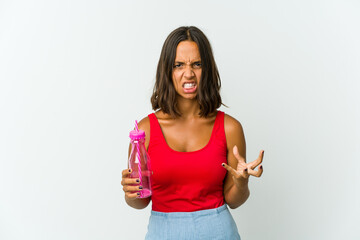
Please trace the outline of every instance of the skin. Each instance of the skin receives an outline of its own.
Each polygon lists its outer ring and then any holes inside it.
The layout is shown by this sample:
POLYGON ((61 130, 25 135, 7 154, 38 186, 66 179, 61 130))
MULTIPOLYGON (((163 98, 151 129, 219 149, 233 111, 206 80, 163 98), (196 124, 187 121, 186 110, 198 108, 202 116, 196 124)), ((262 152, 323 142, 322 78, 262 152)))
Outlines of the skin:
MULTIPOLYGON (((191 93, 187 92, 183 89, 184 82, 194 82, 198 87, 201 77, 201 59, 197 44, 191 41, 184 41, 179 43, 177 48, 175 62, 173 70, 173 81, 177 94, 178 107, 182 116, 175 119, 161 111, 155 113, 158 119, 166 141, 170 148, 182 152, 196 151, 204 147, 209 141, 216 116, 216 112, 205 118, 199 117, 200 107, 196 100, 197 90, 191 93)), ((224 125, 227 142, 227 158, 228 164, 224 163, 218 167, 223 167, 228 170, 224 183, 224 198, 229 207, 233 209, 239 207, 248 199, 250 192, 248 186, 249 176, 260 177, 263 172, 261 164, 265 153, 262 149, 257 159, 249 163, 246 163, 246 145, 242 125, 234 118, 226 114, 224 121, 224 125)), ((133 179, 129 178, 130 172, 128 168, 122 171, 122 183, 126 201, 129 206, 138 209, 144 208, 150 203, 151 198, 138 199, 137 194, 141 186, 133 179)), ((145 131, 146 136, 150 136, 150 122, 148 116, 139 122, 139 128, 145 131)), ((145 146, 147 149, 149 145, 149 138, 146 137, 145 146)))

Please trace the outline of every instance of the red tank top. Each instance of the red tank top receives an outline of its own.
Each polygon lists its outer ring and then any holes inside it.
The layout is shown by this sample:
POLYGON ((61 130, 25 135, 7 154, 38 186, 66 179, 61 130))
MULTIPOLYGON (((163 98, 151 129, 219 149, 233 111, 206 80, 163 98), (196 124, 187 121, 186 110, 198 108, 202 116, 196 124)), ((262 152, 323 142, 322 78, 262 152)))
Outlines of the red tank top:
POLYGON ((150 157, 153 174, 152 179, 152 210, 163 212, 188 212, 216 208, 224 205, 223 185, 226 174, 226 170, 220 164, 224 162, 227 163, 227 148, 224 127, 224 113, 218 110, 210 139, 206 146, 199 150, 190 152, 179 152, 172 149, 167 145, 158 121, 154 113, 148 115, 150 122, 150 140, 148 150, 150 157))

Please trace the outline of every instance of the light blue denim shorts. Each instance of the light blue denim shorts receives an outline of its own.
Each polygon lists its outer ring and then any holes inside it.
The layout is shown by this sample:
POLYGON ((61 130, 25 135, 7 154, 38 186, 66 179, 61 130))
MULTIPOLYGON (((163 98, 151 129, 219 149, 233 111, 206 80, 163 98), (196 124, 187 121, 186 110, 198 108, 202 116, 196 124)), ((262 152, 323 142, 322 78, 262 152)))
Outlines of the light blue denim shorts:
POLYGON ((228 209, 226 204, 222 206, 214 209, 203 210, 192 212, 174 212, 168 213, 153 211, 151 211, 151 214, 148 227, 148 231, 144 240, 240 240, 240 238, 236 224, 228 209))

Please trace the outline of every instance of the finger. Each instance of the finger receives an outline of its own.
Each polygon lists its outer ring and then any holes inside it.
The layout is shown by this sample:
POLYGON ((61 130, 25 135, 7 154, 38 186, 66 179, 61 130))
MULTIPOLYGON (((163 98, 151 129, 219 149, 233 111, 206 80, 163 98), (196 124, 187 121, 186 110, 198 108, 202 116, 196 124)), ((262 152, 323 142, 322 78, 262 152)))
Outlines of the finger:
POLYGON ((137 192, 142 190, 144 188, 141 186, 131 186, 127 185, 123 187, 123 190, 125 193, 128 192, 132 193, 137 192))
POLYGON ((140 183, 140 180, 137 178, 123 178, 121 182, 121 185, 125 186, 126 185, 132 185, 136 184, 135 185, 140 183))
POLYGON ((136 193, 132 193, 128 192, 124 195, 129 199, 132 200, 138 198, 136 197, 140 196, 140 193, 138 192, 136 193))
POLYGON ((263 168, 261 164, 259 168, 257 171, 250 169, 248 171, 249 175, 256 176, 254 177, 259 177, 261 176, 263 172, 263 168))
POLYGON ((248 170, 249 169, 245 168, 241 170, 240 169, 240 174, 238 170, 238 174, 239 173, 237 176, 233 176, 233 178, 237 179, 244 178, 248 178, 249 176, 248 170))
POLYGON ((224 163, 222 163, 222 166, 229 172, 234 176, 237 177, 238 175, 237 171, 230 166, 224 163))
POLYGON ((233 148, 233 153, 237 160, 244 163, 246 162, 244 158, 245 157, 242 157, 239 153, 237 146, 235 145, 233 148))
POLYGON ((126 169, 122 171, 122 177, 124 178, 130 175, 132 171, 131 169, 126 169))
POLYGON ((252 162, 251 161, 248 165, 251 169, 255 169, 258 165, 262 163, 264 155, 264 150, 261 150, 259 155, 257 159, 252 162))

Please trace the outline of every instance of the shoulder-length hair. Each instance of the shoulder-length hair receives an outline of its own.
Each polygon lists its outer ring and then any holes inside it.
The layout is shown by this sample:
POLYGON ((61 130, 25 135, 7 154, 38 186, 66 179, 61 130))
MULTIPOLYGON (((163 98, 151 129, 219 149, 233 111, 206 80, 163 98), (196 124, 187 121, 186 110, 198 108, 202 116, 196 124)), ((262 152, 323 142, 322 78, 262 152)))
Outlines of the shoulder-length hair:
POLYGON ((163 45, 157 68, 156 79, 151 100, 152 107, 154 111, 159 109, 173 117, 177 117, 182 116, 177 107, 176 96, 177 94, 172 79, 173 68, 175 60, 177 47, 180 42, 188 40, 193 41, 197 44, 200 53, 202 70, 200 82, 196 99, 200 106, 200 116, 205 117, 214 112, 221 106, 222 102, 220 94, 221 81, 215 61, 210 43, 204 33, 198 28, 193 26, 187 27, 183 26, 176 29, 169 34, 163 45))

